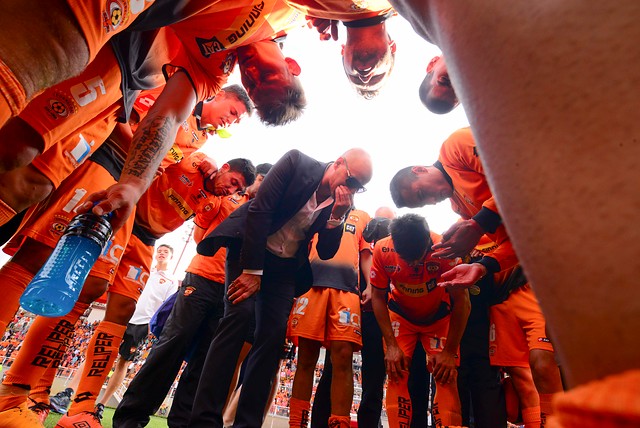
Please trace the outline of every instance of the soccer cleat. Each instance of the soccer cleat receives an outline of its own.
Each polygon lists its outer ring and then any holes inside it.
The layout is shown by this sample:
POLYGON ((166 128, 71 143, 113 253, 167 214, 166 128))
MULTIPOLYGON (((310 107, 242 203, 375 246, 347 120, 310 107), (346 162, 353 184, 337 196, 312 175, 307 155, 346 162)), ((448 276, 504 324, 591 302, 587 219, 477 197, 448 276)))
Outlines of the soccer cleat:
POLYGON ((50 411, 50 406, 43 402, 38 402, 30 398, 29 397, 30 404, 28 408, 31 412, 35 413, 43 425, 48 416, 50 411))
POLYGON ((64 390, 59 392, 55 395, 50 397, 50 407, 54 412, 62 414, 66 414, 71 403, 71 398, 74 392, 72 388, 67 388, 64 390))
POLYGON ((36 414, 27 407, 27 403, 25 402, 19 406, 0 412, 0 428, 45 428, 36 414))
POLYGON ((95 408, 94 412, 81 412, 73 416, 63 416, 58 422, 55 428, 102 428, 101 421, 103 417, 104 408, 104 404, 97 404, 95 408))

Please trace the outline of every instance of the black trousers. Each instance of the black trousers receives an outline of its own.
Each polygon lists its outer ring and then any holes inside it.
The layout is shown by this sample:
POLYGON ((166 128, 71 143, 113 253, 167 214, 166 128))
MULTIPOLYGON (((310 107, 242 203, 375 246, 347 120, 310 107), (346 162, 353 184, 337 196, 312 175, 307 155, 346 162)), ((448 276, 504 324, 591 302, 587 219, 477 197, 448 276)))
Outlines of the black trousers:
MULTIPOLYGON (((195 398, 189 427, 222 428, 222 414, 237 360, 248 332, 252 327, 254 313, 256 322, 254 343, 250 354, 247 358, 247 364, 237 410, 234 427, 241 428, 261 428, 263 419, 263 413, 269 397, 272 380, 277 371, 284 344, 288 317, 292 306, 295 289, 295 276, 297 264, 296 259, 281 259, 266 251, 265 262, 260 291, 242 302, 233 305, 225 296, 225 313, 220 322, 207 356, 195 398)), ((227 285, 241 273, 236 252, 230 249, 227 254, 227 285)))
POLYGON ((499 378, 499 369, 490 365, 488 348, 489 342, 489 319, 485 293, 479 295, 471 295, 471 312, 460 346, 460 366, 458 370, 458 386, 462 407, 463 425, 478 428, 502 428, 507 426, 505 398, 499 378))
POLYGON ((426 357, 426 353, 421 342, 418 341, 413 354, 409 371, 408 388, 412 404, 412 413, 411 428, 423 428, 427 427, 427 415, 429 403, 430 381, 430 375, 427 368, 426 357))
MULTIPOLYGON (((114 414, 113 426, 117 428, 135 428, 147 425, 151 415, 155 413, 164 400, 172 385, 190 346, 199 331, 215 331, 219 319, 222 315, 222 300, 224 292, 224 285, 188 272, 181 286, 181 291, 158 341, 153 347, 141 369, 129 386, 114 414)), ((177 420, 188 420, 192 400, 188 397, 183 399, 177 392, 171 412, 177 420), (180 409, 184 413, 180 417, 180 409)), ((185 385, 182 389, 186 391, 195 391, 199 376, 190 376, 188 371, 181 378, 181 382, 191 382, 195 384, 189 387, 185 385)), ((205 354, 209 347, 210 339, 201 341, 201 354, 205 354)), ((197 357, 188 364, 197 366, 197 357)))
POLYGON ((362 334, 363 346, 361 350, 362 362, 361 376, 362 378, 362 395, 360 404, 357 415, 358 417, 358 426, 365 427, 377 427, 381 426, 380 418, 382 409, 383 394, 383 390, 386 374, 382 336, 381 332, 373 312, 369 311, 362 311, 361 319, 362 321, 362 334))

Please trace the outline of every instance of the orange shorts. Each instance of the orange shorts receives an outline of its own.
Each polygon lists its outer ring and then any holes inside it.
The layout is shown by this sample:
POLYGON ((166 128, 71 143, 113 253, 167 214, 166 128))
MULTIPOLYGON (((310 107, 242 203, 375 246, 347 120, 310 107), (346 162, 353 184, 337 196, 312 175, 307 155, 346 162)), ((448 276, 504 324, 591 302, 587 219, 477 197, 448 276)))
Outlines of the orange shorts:
MULTIPOLYGON (((46 90, 30 102, 22 112, 19 117, 37 132, 42 138, 43 147, 39 147, 43 153, 60 141, 69 137, 74 137, 84 129, 87 124, 106 119, 110 115, 114 115, 120 104, 122 96, 121 89, 121 72, 114 54, 111 48, 107 47, 101 51, 98 57, 92 62, 82 74, 67 80, 46 90)), ((78 141, 69 142, 68 150, 73 150, 78 141)), ((97 149, 103 141, 96 141, 93 150, 97 149)))
POLYGON ((117 117, 115 112, 118 108, 114 105, 114 113, 104 118, 97 119, 87 124, 85 128, 61 140, 46 151, 34 159, 30 164, 34 167, 50 180, 55 189, 59 187, 62 181, 66 178, 80 165, 93 154, 98 147, 107 139, 117 124, 117 117))
POLYGON ((491 321, 489 351, 491 364, 495 366, 516 367, 529 367, 529 352, 533 349, 540 349, 554 352, 553 347, 546 334, 546 323, 540 307, 531 287, 528 284, 513 292, 504 302, 490 307, 490 317, 491 321))
MULTIPOLYGON (((449 328, 450 316, 447 316, 429 325, 418 325, 411 322, 394 312, 389 310, 391 323, 398 345, 405 355, 412 358, 417 342, 420 341, 428 355, 433 355, 442 352, 446 343, 446 338, 449 328)), ((459 358, 456 358, 456 365, 459 365, 459 358)), ((459 348, 455 353, 459 356, 459 348)))
POLYGON ((309 291, 298 298, 292 309, 289 319, 289 333, 288 337, 293 338, 301 337, 321 342, 326 348, 331 341, 346 341, 356 344, 354 350, 358 350, 362 347, 360 305, 360 299, 357 294, 337 289, 322 287, 312 287, 309 291))
MULTIPOLYGON (((110 293, 114 293, 129 297, 137 302, 138 299, 143 290, 149 275, 153 260, 154 246, 150 246, 145 244, 136 236, 132 234, 130 238, 114 279, 111 283, 108 290, 110 293)), ((132 214, 131 218, 135 217, 132 214)))
POLYGON ((23 110, 26 104, 26 94, 24 88, 10 68, 0 59, 0 107, 2 111, 9 110, 12 116, 16 116, 23 110))
POLYGON ((125 29, 132 23, 139 14, 153 4, 153 0, 67 0, 68 5, 74 14, 89 49, 90 61, 94 59, 96 55, 112 36, 125 29))
MULTIPOLYGON (((24 236, 29 237, 52 248, 56 245, 70 220, 76 215, 75 208, 84 202, 86 196, 108 187, 116 182, 109 172, 101 166, 93 162, 86 162, 79 167, 48 199, 41 203, 18 232, 15 239, 19 239, 24 236)), ((111 282, 116 273, 117 267, 127 245, 133 226, 133 214, 127 222, 112 238, 90 272, 91 276, 102 278, 111 282)))

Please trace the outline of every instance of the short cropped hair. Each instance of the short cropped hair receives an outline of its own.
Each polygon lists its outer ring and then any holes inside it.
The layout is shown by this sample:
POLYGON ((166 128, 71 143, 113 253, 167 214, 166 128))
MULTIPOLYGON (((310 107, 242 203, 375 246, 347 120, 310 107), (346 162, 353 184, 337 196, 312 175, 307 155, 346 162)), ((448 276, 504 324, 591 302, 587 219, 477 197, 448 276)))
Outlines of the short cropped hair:
POLYGON ((237 99, 243 103, 246 109, 249 116, 252 115, 255 108, 245 89, 241 86, 237 84, 234 84, 226 86, 221 89, 226 93, 230 93, 236 96, 237 99))
POLYGON ((409 186, 413 182, 417 179, 417 175, 412 171, 413 166, 409 166, 401 169, 395 174, 390 183, 390 191, 392 199, 397 208, 401 208, 406 206, 406 202, 402 195, 401 190, 409 186))
POLYGON ((160 244, 158 247, 158 249, 162 247, 164 247, 168 249, 171 253, 172 255, 174 254, 174 250, 173 247, 167 244, 160 244))
POLYGON ((307 103, 305 93, 299 78, 295 77, 291 85, 282 90, 283 97, 256 97, 254 100, 258 114, 263 124, 270 126, 281 126, 292 122, 300 118, 307 103))
POLYGON ((237 172, 241 174, 245 180, 245 185, 248 186, 252 185, 254 183, 256 176, 256 168, 250 160, 243 158, 236 158, 226 162, 230 167, 230 171, 237 172))
POLYGON ((420 99, 423 105, 431 112, 437 114, 445 114, 451 112, 455 108, 457 104, 452 104, 437 98, 431 96, 431 90, 432 88, 431 81, 434 71, 427 73, 418 90, 420 99))
POLYGON ((260 175, 265 176, 269 171, 272 168, 273 164, 269 163, 261 163, 263 164, 258 164, 256 167, 256 175, 260 175))
POLYGON ((408 262, 412 262, 424 257, 427 251, 432 244, 429 227, 425 218, 417 214, 411 213, 399 217, 393 220, 389 228, 395 251, 402 259, 408 262))

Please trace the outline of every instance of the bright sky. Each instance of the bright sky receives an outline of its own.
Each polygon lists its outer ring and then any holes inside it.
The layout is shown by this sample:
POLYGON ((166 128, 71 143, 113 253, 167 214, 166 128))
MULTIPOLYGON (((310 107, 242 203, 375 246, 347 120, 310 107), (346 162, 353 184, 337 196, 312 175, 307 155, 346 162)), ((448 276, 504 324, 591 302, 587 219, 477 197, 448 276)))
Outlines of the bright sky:
MULTIPOLYGON (((373 159, 374 175, 365 193, 356 195, 356 206, 372 215, 379 206, 394 206, 388 191, 389 180, 400 168, 414 164, 431 164, 436 160, 441 143, 455 130, 469 124, 461 106, 445 116, 430 113, 421 103, 417 94, 418 87, 424 77, 427 63, 439 50, 416 35, 408 23, 402 17, 394 17, 387 21, 388 32, 397 42, 396 62, 393 74, 377 98, 367 101, 358 96, 345 77, 341 62, 341 45, 346 38, 345 28, 340 26, 340 40, 321 42, 315 30, 302 29, 289 35, 284 46, 285 55, 297 60, 302 69, 301 78, 305 89, 308 105, 303 117, 294 123, 283 127, 265 128, 256 116, 228 129, 233 136, 227 140, 213 137, 203 149, 220 164, 234 157, 247 157, 257 164, 265 162, 275 163, 288 150, 295 148, 321 161, 333 161, 349 148, 362 147, 370 153, 373 159)), ((425 216, 434 231, 442 233, 457 219, 447 201, 436 206, 415 210, 425 216)), ((184 227, 158 241, 175 246, 175 264, 185 245, 184 239, 188 234, 184 227)), ((184 270, 195 253, 195 244, 189 243, 175 272, 181 279, 184 270)), ((237 72, 229 82, 239 83, 237 72)), ((401 209, 398 214, 407 213, 409 209, 401 209)))

